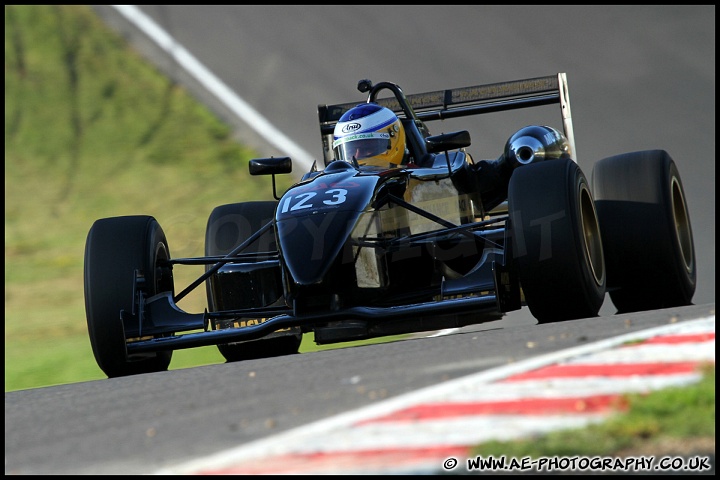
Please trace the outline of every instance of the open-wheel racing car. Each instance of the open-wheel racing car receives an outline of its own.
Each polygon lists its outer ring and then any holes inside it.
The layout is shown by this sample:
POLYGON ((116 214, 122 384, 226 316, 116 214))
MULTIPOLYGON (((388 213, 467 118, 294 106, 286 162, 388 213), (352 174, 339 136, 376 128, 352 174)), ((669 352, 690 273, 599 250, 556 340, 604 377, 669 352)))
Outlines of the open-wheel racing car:
POLYGON ((312 332, 318 345, 468 325, 501 319, 505 313, 527 306, 539 324, 597 316, 607 292, 620 313, 690 304, 695 290, 696 264, 691 227, 681 179, 674 161, 663 149, 627 153, 596 161, 590 182, 576 161, 566 74, 545 77, 438 91, 406 96, 396 83, 360 81, 358 87, 366 101, 318 107, 324 166, 315 165, 279 197, 274 175, 292 172, 291 159, 283 156, 250 160, 250 175, 272 175, 273 200, 228 204, 214 208, 207 223, 203 258, 173 258, 164 231, 152 216, 124 216, 96 220, 88 233, 85 252, 84 283, 88 331, 96 361, 108 378, 166 370, 174 350, 216 344, 227 362, 297 353, 304 333, 312 332), (468 130, 431 135, 427 125, 433 121, 557 103, 560 107, 562 128, 533 124, 511 134, 498 158, 475 161, 465 149, 471 144, 468 130), (177 301, 204 284, 209 305, 202 313, 188 313, 177 307, 177 301), (204 265, 204 273, 177 294, 172 270, 181 265, 204 265))

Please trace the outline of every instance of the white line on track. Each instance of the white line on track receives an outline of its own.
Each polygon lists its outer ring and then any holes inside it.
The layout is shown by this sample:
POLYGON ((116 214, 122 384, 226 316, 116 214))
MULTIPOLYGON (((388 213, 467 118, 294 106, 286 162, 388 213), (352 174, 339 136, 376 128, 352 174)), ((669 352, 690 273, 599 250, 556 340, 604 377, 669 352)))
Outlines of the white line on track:
POLYGON ((134 5, 112 5, 116 10, 143 32, 174 59, 179 65, 198 81, 212 94, 231 110, 238 118, 245 122, 269 143, 292 158, 296 162, 302 164, 305 170, 309 170, 314 162, 313 157, 279 130, 249 104, 241 98, 153 20, 134 5))
POLYGON ((447 328, 449 329, 444 329, 436 332, 430 335, 427 336, 430 338, 437 337, 451 334, 455 332, 461 330, 458 328, 447 328))

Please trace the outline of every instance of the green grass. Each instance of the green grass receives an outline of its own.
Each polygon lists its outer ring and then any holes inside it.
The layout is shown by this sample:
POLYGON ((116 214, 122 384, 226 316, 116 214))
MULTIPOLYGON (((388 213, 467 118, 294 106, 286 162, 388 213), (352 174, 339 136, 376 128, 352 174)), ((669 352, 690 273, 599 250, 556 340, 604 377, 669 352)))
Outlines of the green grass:
POLYGON ((82 272, 85 237, 96 218, 139 213, 155 215, 167 233, 174 256, 200 255, 205 223, 213 206, 252 197, 271 196, 270 186, 249 179, 246 163, 254 154, 231 139, 231 130, 185 92, 136 55, 119 36, 112 34, 87 6, 5 6, 5 391, 105 378, 94 362, 85 327, 82 272))
MULTIPOLYGON (((82 275, 85 238, 93 222, 102 217, 133 214, 153 214, 166 232, 173 257, 201 256, 207 216, 216 205, 246 200, 272 199, 270 179, 250 179, 246 162, 259 154, 234 142, 230 128, 129 48, 123 39, 107 29, 88 6, 5 6, 5 392, 106 378, 94 361, 86 330, 82 275)), ((629 415, 582 431, 562 432, 525 442, 489 443, 478 448, 479 455, 513 455, 604 454, 665 437, 714 436, 714 367, 706 379, 694 387, 657 392, 645 397, 628 397, 633 409, 629 415)), ((170 369, 224 362, 215 346, 175 351, 170 369)), ((204 292, 200 289, 181 301, 180 307, 193 312, 205 309, 204 292)), ((190 269, 175 273, 177 284, 185 285, 202 272, 190 269)), ((300 352, 337 347, 315 345, 311 335, 305 335, 300 352)), ((279 189, 289 186, 291 178, 280 178, 279 189)), ((367 342, 350 342, 341 346, 351 346, 367 342)), ((392 341, 400 337, 389 337, 380 341, 392 341)))
POLYGON ((715 366, 706 367, 701 381, 688 387, 674 387, 643 394, 629 394, 622 396, 620 403, 625 407, 621 412, 610 417, 607 421, 581 429, 559 430, 543 436, 507 442, 488 442, 476 447, 471 456, 516 458, 531 457, 535 458, 556 456, 575 457, 611 456, 623 452, 629 456, 637 455, 638 451, 660 451, 670 447, 675 455, 687 448, 693 449, 692 442, 697 439, 712 439, 714 452, 715 426, 715 366))

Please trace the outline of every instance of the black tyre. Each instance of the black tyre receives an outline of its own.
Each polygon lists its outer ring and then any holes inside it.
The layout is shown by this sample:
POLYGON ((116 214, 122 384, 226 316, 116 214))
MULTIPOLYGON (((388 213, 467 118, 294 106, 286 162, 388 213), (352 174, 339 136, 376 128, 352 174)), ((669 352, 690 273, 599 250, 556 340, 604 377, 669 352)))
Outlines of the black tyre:
MULTIPOLYGON (((84 261, 84 285, 86 316, 90 340, 96 362, 109 378, 168 370, 173 351, 165 351, 149 354, 128 356, 126 350, 126 333, 120 318, 120 310, 133 311, 135 270, 140 270, 145 278, 144 290, 147 297, 166 291, 174 291, 173 277, 171 268, 160 268, 157 261, 170 258, 169 248, 163 230, 154 218, 149 216, 128 216, 96 220, 87 236, 84 261)), ((127 332, 129 338, 133 332, 127 332)))
MULTIPOLYGON (((277 203, 272 201, 259 201, 230 204, 216 207, 209 217, 206 233, 205 254, 210 256, 219 255, 226 255, 273 219, 277 203)), ((287 355, 297 353, 302 339, 301 333, 272 338, 217 345, 219 351, 228 362, 287 355)), ((242 253, 276 251, 277 248, 273 230, 269 230, 245 249, 242 253)), ((217 311, 218 307, 214 301, 209 281, 207 285, 208 306, 210 311, 217 311)), ((273 304, 283 304, 283 297, 276 298, 273 304)), ((268 305, 253 305, 259 307, 268 305)))
POLYGON ((539 323, 545 323, 597 316, 605 295, 606 280, 603 248, 593 198, 586 178, 579 166, 571 159, 558 159, 521 167, 513 172, 508 189, 508 202, 513 259, 528 308, 539 323))
POLYGON ((683 188, 679 173, 673 159, 663 149, 628 153, 603 159, 596 163, 593 171, 592 184, 606 256, 609 296, 620 313, 690 305, 696 288, 696 262, 692 230, 683 188))

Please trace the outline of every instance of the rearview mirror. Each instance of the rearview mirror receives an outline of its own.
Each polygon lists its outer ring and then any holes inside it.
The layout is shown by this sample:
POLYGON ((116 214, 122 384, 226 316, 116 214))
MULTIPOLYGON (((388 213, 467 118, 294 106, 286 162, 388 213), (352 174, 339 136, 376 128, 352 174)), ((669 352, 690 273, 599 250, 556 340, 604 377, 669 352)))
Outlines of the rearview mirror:
POLYGON ((438 135, 430 136, 425 139, 426 147, 428 153, 437 153, 450 150, 464 148, 470 146, 471 142, 469 131, 457 131, 438 135))
POLYGON ((290 157, 271 157, 267 158, 251 159, 249 163, 249 171, 250 175, 270 175, 292 173, 292 163, 290 157))

